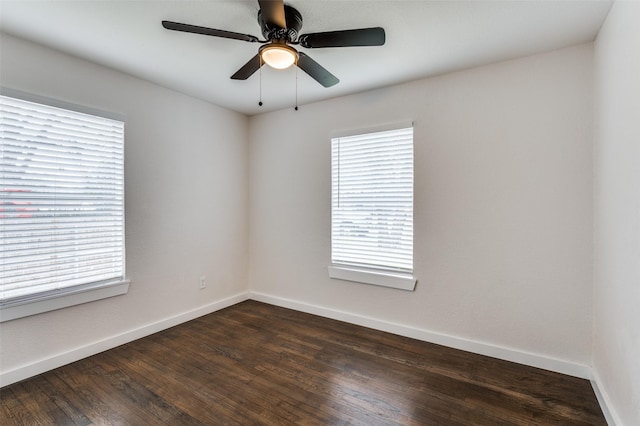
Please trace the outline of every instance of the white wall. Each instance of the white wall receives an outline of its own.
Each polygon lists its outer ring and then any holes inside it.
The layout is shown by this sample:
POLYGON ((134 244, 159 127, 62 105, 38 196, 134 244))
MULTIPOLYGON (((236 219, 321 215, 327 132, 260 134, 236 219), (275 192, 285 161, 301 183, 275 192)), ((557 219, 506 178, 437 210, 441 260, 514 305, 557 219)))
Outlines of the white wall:
POLYGON ((251 287, 255 297, 316 312, 332 312, 335 317, 372 319, 370 323, 400 325, 399 330, 415 330, 413 334, 460 346, 505 356, 512 350, 517 360, 531 361, 526 354, 542 359, 541 366, 587 377, 590 362, 592 289, 592 45, 590 44, 313 104, 250 118, 250 171, 251 287), (419 281, 415 293, 329 279, 327 273, 330 256, 330 136, 334 131, 363 128, 415 119, 415 272, 419 281))
POLYGON ((130 291, 126 295, 12 321, 1 324, 0 367, 4 384, 72 360, 79 355, 86 355, 211 310, 227 298, 246 293, 248 282, 248 119, 244 116, 73 57, 2 34, 1 43, 1 84, 7 87, 123 115, 126 117, 125 132, 126 224, 127 275, 131 280, 130 291), (207 288, 199 291, 198 280, 201 275, 207 276, 207 288))
POLYGON ((595 44, 595 83, 596 103, 595 126, 595 239, 593 354, 593 369, 598 385, 618 425, 640 425, 640 24, 640 2, 617 1, 613 6, 595 44))

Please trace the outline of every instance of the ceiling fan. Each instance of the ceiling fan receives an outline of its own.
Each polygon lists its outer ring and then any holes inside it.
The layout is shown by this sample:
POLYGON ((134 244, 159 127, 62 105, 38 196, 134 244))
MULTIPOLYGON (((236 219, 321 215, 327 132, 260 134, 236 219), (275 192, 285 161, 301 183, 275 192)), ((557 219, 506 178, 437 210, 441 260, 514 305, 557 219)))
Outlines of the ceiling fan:
POLYGON ((364 46, 380 46, 385 44, 385 32, 383 28, 379 27, 322 32, 298 35, 303 23, 302 15, 294 8, 286 4, 281 0, 258 0, 260 8, 257 18, 265 40, 260 40, 257 36, 169 21, 162 21, 163 27, 170 30, 207 35, 263 44, 259 49, 257 54, 252 58, 233 75, 231 79, 246 80, 259 69, 265 63, 276 69, 283 69, 295 64, 324 87, 330 87, 338 83, 339 79, 303 52, 299 52, 292 46, 298 45, 304 48, 318 48, 364 46))

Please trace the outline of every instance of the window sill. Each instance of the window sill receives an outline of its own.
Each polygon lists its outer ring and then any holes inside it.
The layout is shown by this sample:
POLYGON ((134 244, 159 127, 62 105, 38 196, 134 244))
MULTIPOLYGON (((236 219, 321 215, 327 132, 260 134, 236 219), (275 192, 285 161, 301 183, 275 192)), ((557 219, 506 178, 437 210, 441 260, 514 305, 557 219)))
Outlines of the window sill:
POLYGON ((330 278, 381 286, 409 291, 414 291, 416 285, 417 279, 409 275, 395 274, 391 273, 375 272, 367 270, 340 266, 328 266, 330 278))
POLYGON ((37 314, 103 299, 128 293, 130 280, 122 280, 75 288, 71 288, 66 291, 34 298, 27 301, 7 302, 0 307, 0 323, 37 314))

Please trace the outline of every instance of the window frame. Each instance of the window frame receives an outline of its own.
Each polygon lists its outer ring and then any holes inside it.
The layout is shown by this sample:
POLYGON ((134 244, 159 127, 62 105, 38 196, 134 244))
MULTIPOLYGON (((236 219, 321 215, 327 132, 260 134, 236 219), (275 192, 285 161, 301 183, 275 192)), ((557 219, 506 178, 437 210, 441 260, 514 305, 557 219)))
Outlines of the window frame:
MULTIPOLYGON (((126 246, 123 242, 122 277, 95 282, 80 284, 7 299, 0 302, 0 323, 63 308, 111 297, 128 293, 130 281, 126 277, 126 246)), ((37 95, 5 87, 0 87, 0 95, 16 99, 52 107, 122 122, 125 123, 124 116, 37 95)), ((122 220, 123 238, 126 238, 124 211, 124 198, 123 201, 123 216, 122 220)))
MULTIPOLYGON (((341 263, 334 263, 333 259, 334 237, 334 177, 333 144, 335 139, 403 129, 413 128, 412 141, 413 150, 412 157, 412 197, 411 208, 415 211, 415 122, 411 121, 347 131, 337 132, 330 136, 331 146, 331 217, 330 230, 331 234, 330 251, 330 264, 328 268, 329 277, 333 279, 355 282, 410 291, 414 291, 418 279, 414 275, 413 259, 414 253, 414 247, 413 242, 411 248, 412 266, 410 271, 400 271, 389 268, 369 267, 355 264, 341 263)), ((412 240, 416 229, 412 229, 412 240)))

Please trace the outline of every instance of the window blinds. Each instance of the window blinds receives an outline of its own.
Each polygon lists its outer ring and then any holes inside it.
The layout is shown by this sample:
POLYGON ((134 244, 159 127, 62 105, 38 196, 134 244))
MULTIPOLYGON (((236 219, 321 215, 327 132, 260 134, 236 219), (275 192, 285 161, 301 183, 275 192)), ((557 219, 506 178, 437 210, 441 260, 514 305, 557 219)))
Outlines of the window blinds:
POLYGON ((62 289, 124 278, 124 123, 118 121, 11 98, 0 95, 0 303, 59 293, 62 289))
POLYGON ((391 272, 411 273, 413 269, 413 127, 332 139, 332 264, 369 268, 391 272))

